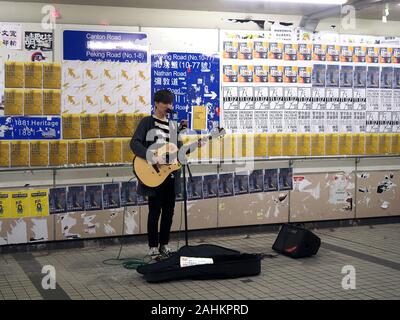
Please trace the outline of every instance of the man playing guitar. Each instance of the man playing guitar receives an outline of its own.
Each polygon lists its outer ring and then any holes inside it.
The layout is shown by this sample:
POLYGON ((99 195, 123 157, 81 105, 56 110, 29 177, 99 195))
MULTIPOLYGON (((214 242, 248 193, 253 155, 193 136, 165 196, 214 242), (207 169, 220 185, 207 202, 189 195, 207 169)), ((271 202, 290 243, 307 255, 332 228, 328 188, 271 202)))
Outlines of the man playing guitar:
MULTIPOLYGON (((182 121, 178 129, 176 122, 169 119, 169 116, 172 112, 172 105, 174 97, 172 92, 168 90, 158 90, 154 96, 154 102, 155 106, 153 115, 143 118, 139 124, 130 142, 130 146, 134 154, 140 158, 145 159, 155 167, 167 164, 170 160, 167 152, 166 157, 158 155, 156 151, 160 146, 174 142, 178 149, 182 146, 182 142, 178 138, 179 131, 187 126, 187 121, 182 121)), ((154 257, 159 255, 168 256, 173 252, 168 246, 169 237, 174 211, 176 194, 180 193, 181 185, 180 180, 181 170, 176 170, 167 176, 165 180, 159 185, 155 187, 148 186, 138 179, 138 187, 137 192, 142 195, 148 197, 149 213, 147 227, 148 232, 149 256, 154 257), (160 234, 158 232, 158 223, 161 214, 160 234)), ((198 146, 205 144, 206 141, 199 141, 198 146)), ((188 150, 189 153, 194 150, 188 150)), ((177 150, 170 150, 173 152, 177 150)))

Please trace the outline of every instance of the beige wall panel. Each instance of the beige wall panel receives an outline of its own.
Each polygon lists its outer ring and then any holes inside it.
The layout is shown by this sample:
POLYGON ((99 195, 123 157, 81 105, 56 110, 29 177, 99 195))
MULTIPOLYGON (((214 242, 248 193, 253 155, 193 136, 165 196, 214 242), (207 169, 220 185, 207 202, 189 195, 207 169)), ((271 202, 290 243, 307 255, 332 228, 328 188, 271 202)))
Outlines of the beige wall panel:
POLYGON ((266 224, 280 223, 288 221, 288 191, 283 191, 281 192, 264 192, 249 194, 239 195, 232 197, 224 197, 219 199, 218 222, 218 227, 223 227, 247 225, 266 224))
POLYGON ((124 220, 124 235, 130 235, 139 234, 140 232, 140 210, 138 206, 129 206, 131 207, 127 207, 127 208, 124 220))
POLYGON ((53 241, 54 239, 54 215, 49 215, 44 217, 35 217, 25 218, 27 225, 27 233, 28 241, 32 243, 32 242, 53 241))
POLYGON ((329 173, 325 174, 298 174, 294 175, 294 183, 293 190, 290 197, 290 222, 314 221, 323 220, 346 219, 354 218, 354 190, 355 186, 354 179, 354 174, 338 173, 329 173))
POLYGON ((357 218, 372 217, 387 216, 400 215, 400 191, 399 187, 400 183, 400 171, 376 171, 372 172, 358 172, 357 193, 357 218))
POLYGON ((0 220, 0 245, 13 244, 28 243, 27 226, 27 218, 16 218, 18 219, 10 218, 4 218, 0 220))
POLYGON ((119 209, 101 210, 96 211, 76 212, 56 215, 56 240, 65 240, 77 238, 92 238, 122 235, 123 209, 119 209))
MULTIPOLYGON (((208 228, 217 228, 217 201, 216 197, 211 199, 197 200, 187 202, 188 208, 188 226, 189 230, 203 229, 208 228)), ((185 227, 183 201, 176 201, 175 208, 172 226, 171 227, 171 231, 184 231, 185 227)), ((140 211, 141 215, 140 232, 142 234, 147 234, 148 206, 142 206, 140 211)))

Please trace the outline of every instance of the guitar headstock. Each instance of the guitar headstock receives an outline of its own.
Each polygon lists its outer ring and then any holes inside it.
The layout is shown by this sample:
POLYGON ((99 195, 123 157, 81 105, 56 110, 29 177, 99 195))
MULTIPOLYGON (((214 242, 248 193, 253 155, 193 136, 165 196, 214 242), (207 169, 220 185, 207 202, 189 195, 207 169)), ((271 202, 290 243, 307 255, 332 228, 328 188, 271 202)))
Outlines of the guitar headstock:
POLYGON ((225 129, 223 128, 217 127, 219 128, 217 128, 210 132, 210 138, 215 138, 224 136, 226 133, 225 129))

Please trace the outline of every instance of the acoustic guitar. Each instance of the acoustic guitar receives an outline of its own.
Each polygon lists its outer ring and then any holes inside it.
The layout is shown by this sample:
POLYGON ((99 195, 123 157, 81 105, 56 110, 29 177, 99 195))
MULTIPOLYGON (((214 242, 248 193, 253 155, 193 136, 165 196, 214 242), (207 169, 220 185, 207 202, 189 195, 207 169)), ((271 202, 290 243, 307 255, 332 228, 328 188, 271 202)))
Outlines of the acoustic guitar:
MULTIPOLYGON (((137 178, 145 185, 149 187, 156 187, 162 184, 165 179, 173 172, 179 170, 182 166, 178 159, 177 155, 179 151, 178 147, 172 143, 167 143, 155 150, 154 155, 163 157, 165 160, 167 156, 173 161, 163 164, 153 164, 142 158, 135 156, 133 160, 133 171, 137 178)), ((225 133, 225 129, 220 128, 214 132, 191 143, 182 146, 188 150, 202 141, 212 140, 211 139, 223 136, 225 133)))

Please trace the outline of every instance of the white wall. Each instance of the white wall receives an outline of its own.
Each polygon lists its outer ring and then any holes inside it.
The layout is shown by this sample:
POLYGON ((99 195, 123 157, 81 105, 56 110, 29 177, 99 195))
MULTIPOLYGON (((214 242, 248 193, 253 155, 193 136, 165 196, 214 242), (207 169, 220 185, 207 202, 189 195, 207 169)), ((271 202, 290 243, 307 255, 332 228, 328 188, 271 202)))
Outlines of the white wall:
MULTIPOLYGON (((200 11, 174 10, 168 10, 99 6, 85 6, 53 4, 60 12, 62 17, 57 22, 63 24, 80 24, 99 25, 103 24, 123 26, 166 27, 204 28, 245 29, 251 29, 255 30, 259 29, 257 25, 253 23, 240 24, 227 22, 226 19, 232 18, 235 19, 252 19, 269 20, 291 22, 298 26, 301 16, 285 15, 279 15, 235 13, 200 11)), ((41 10, 45 3, 30 3, 0 2, 0 21, 5 22, 41 22, 43 15, 41 10)))
POLYGON ((355 29, 346 30, 341 27, 340 18, 331 18, 327 19, 321 20, 317 27, 316 31, 321 31, 332 30, 331 25, 336 25, 336 32, 343 34, 363 35, 382 36, 400 36, 400 21, 392 21, 388 20, 388 22, 383 24, 381 20, 356 19, 355 29))

